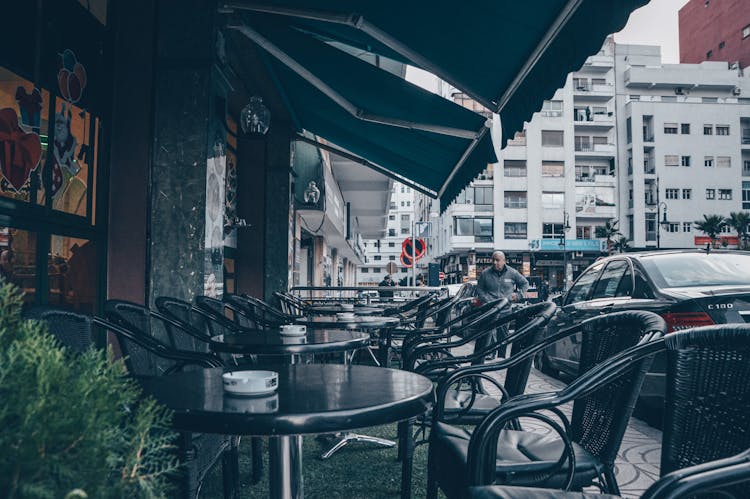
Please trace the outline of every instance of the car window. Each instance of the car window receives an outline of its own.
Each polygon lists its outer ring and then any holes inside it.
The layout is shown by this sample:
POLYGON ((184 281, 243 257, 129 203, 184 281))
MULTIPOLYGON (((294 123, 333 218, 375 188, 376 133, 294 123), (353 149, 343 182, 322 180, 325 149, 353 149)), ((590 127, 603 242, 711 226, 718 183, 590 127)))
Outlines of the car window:
POLYGON ((658 287, 682 287, 736 285, 743 286, 750 282, 750 254, 744 253, 714 253, 693 252, 656 255, 642 258, 641 262, 647 273, 658 287))
POLYGON ((653 291, 650 285, 647 281, 645 277, 640 270, 636 270, 635 277, 635 287, 631 298, 640 299, 653 299, 654 295, 653 291))
POLYGON ((565 300, 565 305, 578 302, 586 299, 597 276, 603 265, 603 263, 597 263, 585 271, 578 279, 568 293, 565 300))
POLYGON ((605 268, 595 287, 592 298, 594 299, 601 298, 608 298, 615 297, 618 288, 626 272, 630 268, 626 260, 616 260, 610 262, 605 268))
POLYGON ((618 297, 631 297, 633 294, 633 277, 632 266, 628 265, 622 279, 621 279, 616 291, 615 296, 618 297))

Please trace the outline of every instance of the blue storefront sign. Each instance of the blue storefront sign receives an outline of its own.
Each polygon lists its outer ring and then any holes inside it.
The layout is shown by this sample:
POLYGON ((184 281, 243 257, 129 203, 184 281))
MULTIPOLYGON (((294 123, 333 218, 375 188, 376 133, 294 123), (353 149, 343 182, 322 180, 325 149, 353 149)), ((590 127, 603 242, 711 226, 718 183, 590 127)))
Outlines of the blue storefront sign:
MULTIPOLYGON (((564 249, 567 251, 594 252, 601 252, 606 251, 606 241, 594 239, 566 239, 564 249)), ((563 249, 560 239, 541 239, 531 240, 529 244, 532 251, 562 251, 563 249)))

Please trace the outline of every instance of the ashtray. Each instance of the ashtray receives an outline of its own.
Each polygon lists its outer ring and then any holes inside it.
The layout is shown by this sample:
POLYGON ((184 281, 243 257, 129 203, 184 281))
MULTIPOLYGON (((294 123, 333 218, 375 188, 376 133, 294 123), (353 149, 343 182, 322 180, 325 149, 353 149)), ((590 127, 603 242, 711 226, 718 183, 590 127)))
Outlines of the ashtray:
POLYGON ((229 396, 224 398, 223 403, 224 410, 227 412, 240 413, 263 414, 272 413, 278 411, 278 394, 254 397, 237 397, 229 396))
POLYGON ((347 320, 354 319, 356 315, 352 312, 344 312, 342 313, 337 313, 336 316, 338 319, 347 320))
POLYGON ((306 325, 294 324, 289 325, 283 325, 279 327, 280 334, 288 336, 301 336, 306 335, 306 325))
POLYGON ((273 393, 278 388, 278 375, 275 371, 256 370, 254 371, 237 371, 224 373, 222 376, 224 390, 228 393, 241 396, 259 396, 273 393))
POLYGON ((349 311, 353 311, 354 309, 354 304, 350 304, 344 303, 345 304, 340 304, 340 309, 346 312, 349 311))

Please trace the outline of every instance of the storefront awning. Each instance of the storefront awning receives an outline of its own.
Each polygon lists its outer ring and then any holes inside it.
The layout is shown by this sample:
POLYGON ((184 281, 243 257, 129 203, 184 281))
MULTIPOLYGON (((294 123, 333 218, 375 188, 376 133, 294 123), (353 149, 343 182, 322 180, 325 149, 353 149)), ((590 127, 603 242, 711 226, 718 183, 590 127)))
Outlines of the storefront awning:
MULTIPOLYGON (((282 19, 307 40, 315 38, 340 42, 412 64, 437 75, 492 111, 500 114, 502 126, 502 143, 513 136, 557 89, 563 86, 568 73, 579 69, 587 57, 597 52, 607 35, 622 28, 633 10, 646 4, 649 0, 530 0, 523 2, 470 0, 462 3, 419 0, 408 1, 324 0, 281 0, 261 3, 250 0, 238 0, 224 4, 225 9, 249 12, 244 18, 247 25, 258 31, 263 12, 282 19)), ((457 169, 445 167, 437 168, 440 180, 432 179, 430 189, 436 189, 444 208, 486 166, 480 161, 465 161, 457 169)), ((407 163, 395 166, 395 158, 379 157, 376 161, 387 168, 401 171, 409 178, 422 184, 427 172, 407 163)), ((402 107, 404 100, 384 88, 376 99, 384 101, 394 99, 397 108, 410 111, 410 107, 402 107)), ((333 128, 350 128, 326 115, 328 123, 318 126, 333 134, 333 128)), ((361 154, 368 159, 376 156, 360 147, 361 154)), ((392 148, 402 143, 382 144, 381 149, 392 148)), ((430 151, 429 142, 414 150, 430 151)), ((395 140, 385 132, 378 140, 395 140)), ((308 110, 308 122, 316 111, 308 110)), ((446 163, 446 158, 441 158, 438 164, 446 163)), ((412 162, 417 158, 407 153, 412 162)))

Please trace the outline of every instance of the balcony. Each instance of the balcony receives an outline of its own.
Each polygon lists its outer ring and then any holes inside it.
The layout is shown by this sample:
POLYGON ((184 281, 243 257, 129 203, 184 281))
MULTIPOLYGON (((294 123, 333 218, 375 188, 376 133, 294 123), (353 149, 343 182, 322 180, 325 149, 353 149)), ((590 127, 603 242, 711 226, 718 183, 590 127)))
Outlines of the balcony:
POLYGON ((614 97, 614 86, 611 84, 592 84, 589 83, 585 84, 577 84, 574 88, 574 99, 584 98, 588 100, 601 101, 607 101, 614 97))
POLYGON ((647 174, 655 174, 655 164, 652 162, 648 161, 644 161, 644 173, 647 174))
POLYGON ((643 142, 654 142, 654 137, 653 133, 649 131, 650 132, 644 132, 643 135, 643 142))
POLYGON ((596 157, 609 158, 615 155, 616 152, 614 144, 597 144, 579 143, 575 145, 575 151, 577 155, 588 157, 596 157))

